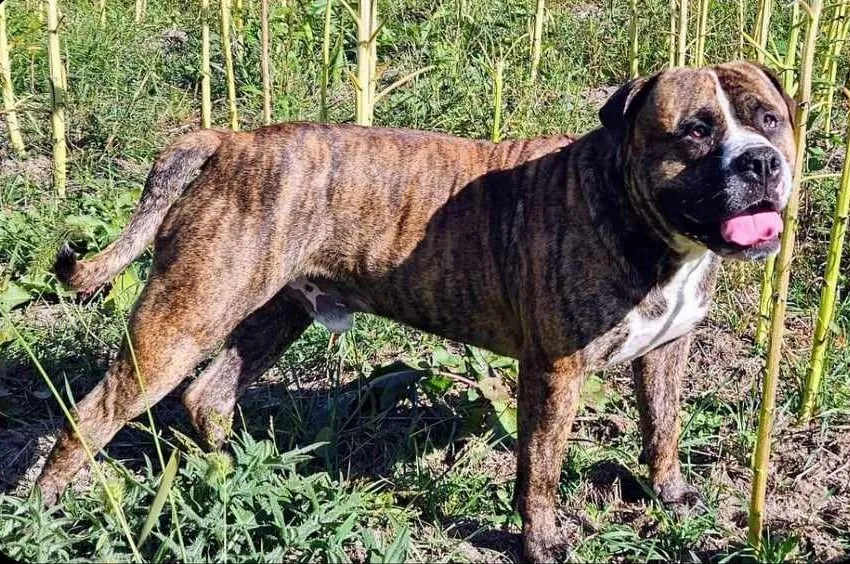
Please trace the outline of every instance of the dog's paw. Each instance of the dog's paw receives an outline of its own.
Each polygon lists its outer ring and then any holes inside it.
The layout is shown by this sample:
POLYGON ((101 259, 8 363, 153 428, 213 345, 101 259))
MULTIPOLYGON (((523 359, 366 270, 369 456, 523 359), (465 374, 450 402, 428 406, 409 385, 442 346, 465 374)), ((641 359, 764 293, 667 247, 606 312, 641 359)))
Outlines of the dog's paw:
POLYGON ((666 482, 656 487, 656 491, 660 500, 678 515, 698 513, 702 513, 706 511, 707 507, 701 494, 697 488, 688 484, 681 478, 678 478, 666 482))
POLYGON ((545 530, 535 530, 527 529, 523 535, 523 545, 524 559, 529 562, 536 563, 543 563, 564 562, 568 561, 570 552, 568 544, 565 537, 557 527, 552 527, 545 530))

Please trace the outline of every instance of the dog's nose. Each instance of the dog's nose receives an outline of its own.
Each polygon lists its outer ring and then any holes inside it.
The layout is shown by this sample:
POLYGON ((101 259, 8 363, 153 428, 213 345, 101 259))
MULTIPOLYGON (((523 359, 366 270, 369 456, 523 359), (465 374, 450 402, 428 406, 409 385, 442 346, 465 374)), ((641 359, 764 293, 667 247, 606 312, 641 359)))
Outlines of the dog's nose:
POLYGON ((747 179, 760 182, 766 184, 770 181, 774 180, 781 174, 781 163, 780 156, 776 150, 771 147, 761 146, 750 148, 744 151, 734 160, 733 165, 737 173, 747 179))

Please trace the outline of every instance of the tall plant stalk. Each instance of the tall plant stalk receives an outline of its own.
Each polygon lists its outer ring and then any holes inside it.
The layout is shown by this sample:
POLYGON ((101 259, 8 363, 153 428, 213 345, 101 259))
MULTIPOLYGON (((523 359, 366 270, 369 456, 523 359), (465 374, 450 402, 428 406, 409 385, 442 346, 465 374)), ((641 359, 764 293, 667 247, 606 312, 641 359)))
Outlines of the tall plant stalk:
MULTIPOLYGON (((545 14, 545 0, 537 0, 534 24, 534 28, 532 36, 531 61, 531 67, 530 80, 533 84, 537 75, 541 56, 543 27, 545 14)), ((636 0, 631 1, 636 3, 636 0)))
POLYGON ((221 10, 221 47, 225 60, 225 69, 227 88, 230 128, 235 131, 239 129, 237 108, 236 103, 235 81, 232 50, 230 38, 230 0, 221 0, 220 8, 221 10))
POLYGON ((135 22, 138 23, 142 22, 144 18, 146 10, 146 0, 135 0, 135 22))
MULTIPOLYGON (((832 224, 825 277, 825 284, 821 295, 809 368, 804 386, 799 418, 803 422, 807 422, 813 414, 824 368, 824 359, 827 347, 827 339, 834 314, 838 282, 843 246, 846 235, 850 210, 850 114, 848 118, 844 160, 837 202, 832 224)), ((845 93, 850 97, 850 91, 845 89, 845 93)))
POLYGON ((765 55, 769 32, 769 27, 773 9, 772 0, 760 0, 756 20, 756 28, 753 36, 756 43, 760 48, 755 50, 754 56, 759 63, 764 63, 765 55))
POLYGON ((709 11, 709 0, 699 0, 697 22, 697 40, 695 54, 695 66, 702 67, 705 63, 705 50, 707 30, 707 26, 709 11))
POLYGON ((839 58, 845 42, 847 41, 848 29, 847 9, 850 1, 842 0, 834 9, 827 33, 827 46, 822 74, 826 75, 827 88, 824 111, 824 131, 827 135, 831 133, 833 107, 839 58))
POLYGON ((209 0, 201 0, 202 42, 201 93, 202 98, 201 103, 201 127, 206 128, 211 127, 211 83, 210 54, 210 4, 209 0))
POLYGON ((99 0, 98 5, 100 16, 99 23, 101 27, 105 27, 106 23, 106 0, 99 0))
POLYGON ((64 197, 66 193, 66 171, 67 151, 65 135, 65 82, 62 64, 59 34, 59 18, 57 0, 47 0, 48 57, 49 61, 50 84, 52 97, 52 111, 51 115, 53 160, 53 175, 54 187, 59 197, 64 197))
POLYGON ((686 66, 687 44, 688 14, 688 4, 689 0, 679 0, 678 29, 677 58, 676 61, 677 66, 686 66))
POLYGON ((502 106, 503 86, 504 64, 504 59, 500 57, 495 62, 493 66, 493 73, 494 95, 493 99, 494 113, 491 137, 492 142, 497 143, 501 140, 501 126, 502 106))
POLYGON ((669 0, 669 19, 668 63, 668 67, 675 67, 677 59, 677 0, 669 0))
MULTIPOLYGON (((759 303, 759 310, 755 337, 755 341, 758 346, 762 346, 766 344, 771 318, 771 313, 774 283, 776 257, 772 256, 766 260, 762 275, 759 303)), ((794 92, 795 82, 796 55, 800 29, 804 22, 800 15, 800 6, 799 2, 792 3, 791 26, 784 63, 785 69, 782 75, 783 87, 791 96, 794 92)))
POLYGON ((737 20, 738 32, 738 44, 736 54, 736 59, 742 59, 744 56, 744 47, 745 41, 744 37, 745 15, 745 5, 744 0, 737 0, 738 16, 737 20))
POLYGON ((263 87, 263 123, 268 126, 271 122, 271 83, 269 53, 270 44, 269 31, 269 0, 261 0, 261 68, 263 87))
POLYGON ((774 417, 776 393, 779 374, 787 296, 790 278, 790 271, 797 228, 797 220, 799 205, 799 192, 805 158, 807 123, 811 100, 812 76, 818 28, 823 0, 810 0, 809 6, 804 6, 808 19, 800 69, 800 85, 797 93, 796 128, 795 132, 796 154, 791 194, 784 215, 784 227, 777 263, 777 289, 773 296, 772 317, 766 371, 763 382, 757 441, 753 464, 753 483, 749 512, 749 543, 760 553, 761 545, 771 437, 774 417))
POLYGON ((320 121, 326 121, 328 114, 328 91, 330 80, 330 56, 331 48, 330 44, 331 30, 332 0, 327 0, 325 7, 324 19, 322 53, 323 55, 322 66, 322 78, 320 90, 320 110, 319 117, 320 121))
POLYGON ((372 13, 374 4, 373 0, 360 0, 357 18, 357 73, 356 88, 357 92, 356 107, 356 122, 361 125, 371 126, 373 121, 374 109, 371 96, 374 77, 372 73, 373 66, 371 58, 373 52, 372 45, 374 41, 372 25, 375 20, 372 13))
POLYGON ((639 64, 638 55, 639 51, 638 36, 638 9, 637 0, 630 0, 630 24, 629 35, 630 39, 629 44, 629 72, 630 78, 637 78, 639 74, 639 64))
POLYGON ((20 157, 24 157, 26 152, 17 117, 15 96, 11 76, 11 71, 9 49, 7 38, 6 25, 5 4, 0 3, 0 81, 2 85, 4 112, 11 145, 16 154, 20 157))

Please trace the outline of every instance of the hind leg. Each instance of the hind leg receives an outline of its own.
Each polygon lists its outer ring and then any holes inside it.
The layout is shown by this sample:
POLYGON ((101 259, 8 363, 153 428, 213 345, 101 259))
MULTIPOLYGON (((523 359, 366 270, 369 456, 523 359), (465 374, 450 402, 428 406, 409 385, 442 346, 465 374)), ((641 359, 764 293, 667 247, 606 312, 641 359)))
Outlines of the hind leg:
MULTIPOLYGON (((118 357, 109 368, 105 379, 77 404, 74 416, 80 433, 93 454, 102 449, 128 421, 140 415, 146 407, 154 405, 181 382, 214 346, 230 333, 240 320, 257 305, 248 302, 250 294, 240 283, 218 284, 214 277, 197 277, 198 272, 190 270, 193 265, 179 261, 154 273, 138 302, 129 322, 129 333, 138 370, 137 375, 130 348, 125 343, 118 357), (145 395, 139 384, 140 379, 144 384, 145 395)), ((37 482, 46 503, 53 503, 87 459, 81 439, 67 425, 60 435, 37 482)))
POLYGON ((238 399, 251 383, 271 367, 277 358, 299 337, 312 321, 306 310, 281 292, 241 322, 227 339, 224 349, 211 364, 191 385, 184 394, 183 402, 198 433, 213 448, 219 448, 226 439, 231 429, 234 408, 238 399))

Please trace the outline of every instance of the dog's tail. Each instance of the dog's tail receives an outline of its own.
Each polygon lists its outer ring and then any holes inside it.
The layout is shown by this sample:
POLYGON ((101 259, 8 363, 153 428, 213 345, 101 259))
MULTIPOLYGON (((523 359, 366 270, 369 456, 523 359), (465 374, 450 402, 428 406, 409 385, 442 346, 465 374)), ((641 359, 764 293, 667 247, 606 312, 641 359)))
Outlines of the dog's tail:
POLYGON ((170 207, 193 180, 196 173, 218 149, 226 133, 213 130, 201 130, 181 137, 160 155, 149 174, 139 203, 132 217, 118 239, 101 252, 87 260, 79 261, 67 243, 59 250, 54 267, 54 272, 59 279, 73 289, 89 293, 109 281, 141 254, 154 236, 170 207))

